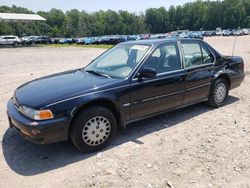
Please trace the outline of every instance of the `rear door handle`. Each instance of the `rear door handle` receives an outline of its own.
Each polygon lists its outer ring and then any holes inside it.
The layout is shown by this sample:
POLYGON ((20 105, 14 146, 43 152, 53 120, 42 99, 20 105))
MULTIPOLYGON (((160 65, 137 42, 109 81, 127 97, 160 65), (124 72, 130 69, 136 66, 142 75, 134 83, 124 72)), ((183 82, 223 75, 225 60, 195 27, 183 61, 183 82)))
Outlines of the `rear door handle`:
POLYGON ((187 76, 185 75, 184 75, 180 77, 180 81, 185 81, 187 76))

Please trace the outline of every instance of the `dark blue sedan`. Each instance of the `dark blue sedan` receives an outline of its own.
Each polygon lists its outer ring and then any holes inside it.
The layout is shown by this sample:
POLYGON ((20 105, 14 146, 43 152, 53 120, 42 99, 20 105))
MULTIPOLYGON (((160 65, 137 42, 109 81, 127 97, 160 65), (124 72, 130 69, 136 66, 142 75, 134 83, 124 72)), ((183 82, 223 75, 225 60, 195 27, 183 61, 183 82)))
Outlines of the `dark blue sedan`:
POLYGON ((211 107, 219 107, 223 105, 228 95, 228 91, 240 85, 244 78, 244 63, 241 57, 234 56, 228 57, 220 55, 217 51, 205 42, 197 39, 166 39, 162 40, 149 40, 128 42, 119 44, 98 57, 85 68, 64 72, 41 78, 27 83, 17 88, 13 96, 7 103, 10 126, 17 129, 24 137, 35 143, 46 144, 70 139, 78 150, 90 152, 99 150, 107 146, 115 135, 118 127, 125 129, 127 124, 142 119, 179 108, 204 101, 211 107))

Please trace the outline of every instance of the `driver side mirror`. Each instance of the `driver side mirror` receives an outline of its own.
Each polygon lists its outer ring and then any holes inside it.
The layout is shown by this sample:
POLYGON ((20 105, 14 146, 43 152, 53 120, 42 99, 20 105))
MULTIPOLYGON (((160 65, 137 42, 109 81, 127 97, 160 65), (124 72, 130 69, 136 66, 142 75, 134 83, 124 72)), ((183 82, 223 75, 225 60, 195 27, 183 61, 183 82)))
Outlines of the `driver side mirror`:
POLYGON ((143 67, 138 73, 136 77, 139 79, 146 78, 156 78, 157 73, 155 69, 143 67))

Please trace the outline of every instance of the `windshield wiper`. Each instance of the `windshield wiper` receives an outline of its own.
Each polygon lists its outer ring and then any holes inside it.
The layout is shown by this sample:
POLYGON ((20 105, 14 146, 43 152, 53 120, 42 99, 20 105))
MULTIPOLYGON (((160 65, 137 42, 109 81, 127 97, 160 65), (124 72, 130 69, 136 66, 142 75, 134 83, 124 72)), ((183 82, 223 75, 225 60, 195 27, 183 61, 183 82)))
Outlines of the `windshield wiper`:
POLYGON ((110 76, 104 73, 99 72, 92 70, 83 70, 89 73, 95 74, 95 75, 107 77, 108 78, 112 78, 110 76))

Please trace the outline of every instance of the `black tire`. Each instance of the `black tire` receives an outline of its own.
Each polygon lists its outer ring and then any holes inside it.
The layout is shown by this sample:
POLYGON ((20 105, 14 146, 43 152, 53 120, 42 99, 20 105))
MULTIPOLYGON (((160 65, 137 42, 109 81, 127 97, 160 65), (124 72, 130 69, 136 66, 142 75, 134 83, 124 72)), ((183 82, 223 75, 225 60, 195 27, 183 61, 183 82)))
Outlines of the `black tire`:
POLYGON ((214 108, 217 108, 223 105, 224 105, 224 104, 226 100, 228 95, 229 87, 227 80, 223 79, 224 78, 220 78, 216 80, 211 89, 210 94, 208 98, 207 105, 214 108), (218 91, 218 87, 223 87, 221 88, 225 87, 225 95, 224 92, 221 96, 221 100, 216 99, 216 94, 218 91))
MULTIPOLYGON (((70 138, 72 142, 77 149, 82 152, 94 152, 102 149, 106 147, 116 135, 117 127, 117 121, 114 115, 111 111, 106 108, 99 106, 93 106, 91 107, 83 110, 78 113, 77 114, 72 123, 70 131, 70 138), (99 117, 101 120, 102 116, 104 120, 101 123, 105 124, 105 120, 107 123, 107 125, 103 125, 101 126, 106 126, 110 124, 108 128, 106 129, 110 128, 108 136, 104 135, 102 140, 100 135, 100 140, 95 142, 99 142, 104 141, 101 143, 96 145, 92 145, 97 143, 91 143, 94 141, 87 143, 87 141, 90 141, 85 139, 88 135, 83 136, 85 135, 82 134, 87 134, 85 129, 89 128, 93 129, 93 126, 99 126, 96 124, 92 123, 92 125, 87 125, 91 120, 96 119, 99 117)), ((96 137, 98 136, 98 131, 104 130, 103 129, 96 129, 95 127, 95 131, 96 137)), ((99 132, 99 133, 103 135, 104 133, 99 132)), ((98 121, 94 122, 98 124, 98 121)), ((107 133, 106 131, 105 134, 107 133)), ((89 135, 92 136, 94 135, 89 135)))

